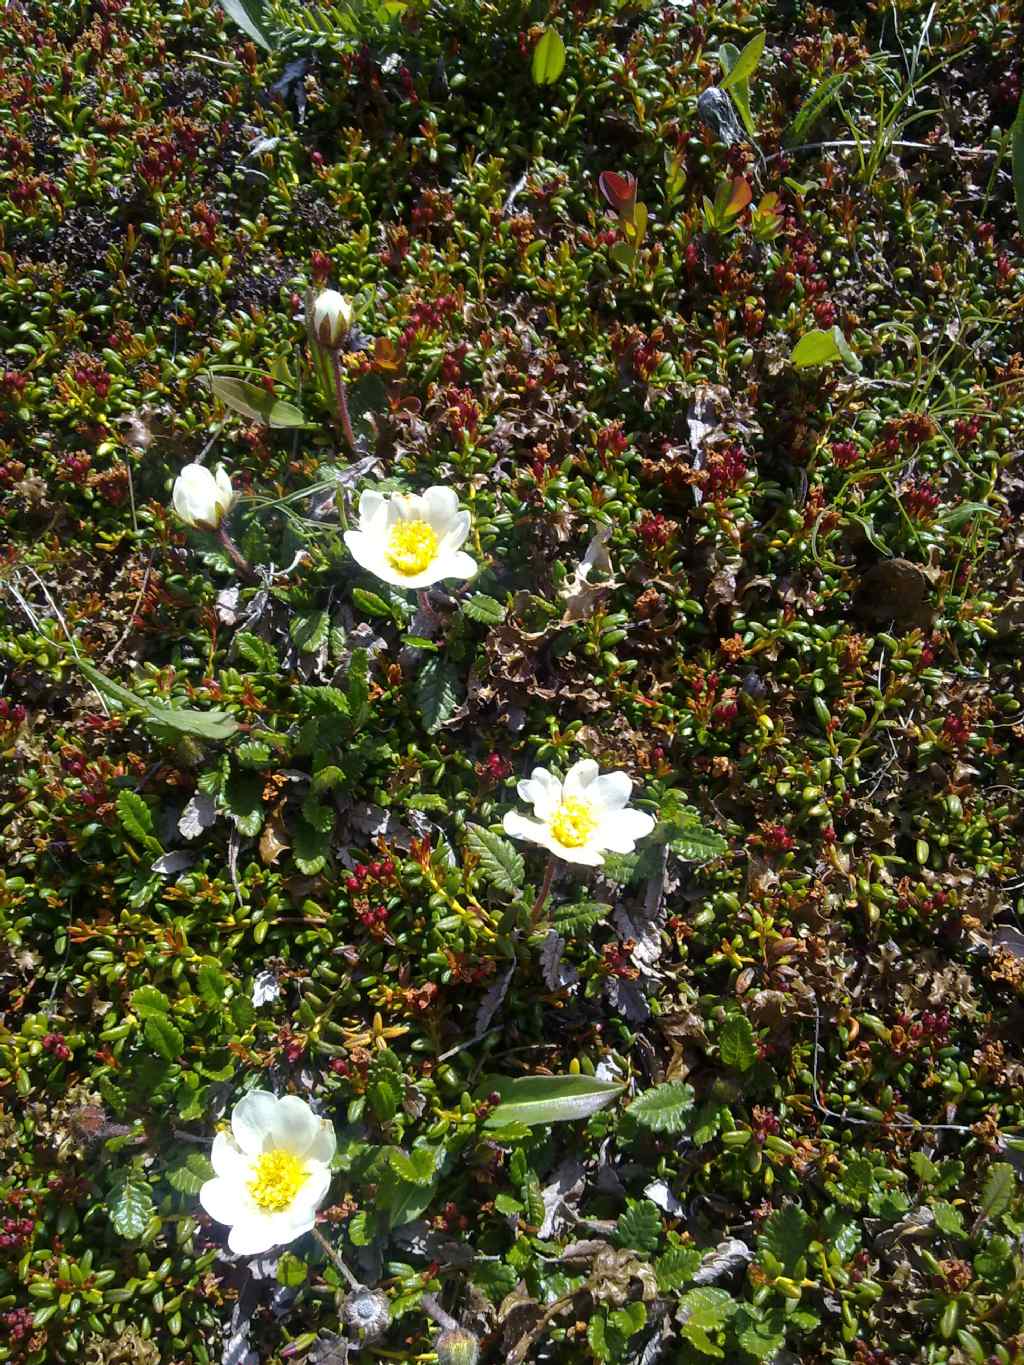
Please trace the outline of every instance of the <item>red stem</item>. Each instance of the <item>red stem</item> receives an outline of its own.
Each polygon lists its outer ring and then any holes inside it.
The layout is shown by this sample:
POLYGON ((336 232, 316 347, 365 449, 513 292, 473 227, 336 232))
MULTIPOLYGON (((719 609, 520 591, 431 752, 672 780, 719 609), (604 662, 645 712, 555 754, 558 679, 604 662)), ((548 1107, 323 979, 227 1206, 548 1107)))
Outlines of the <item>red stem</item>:
POLYGON ((346 387, 343 376, 340 355, 339 351, 332 351, 332 359, 337 407, 339 419, 344 435, 353 453, 357 453, 356 441, 352 427, 348 408, 346 387))

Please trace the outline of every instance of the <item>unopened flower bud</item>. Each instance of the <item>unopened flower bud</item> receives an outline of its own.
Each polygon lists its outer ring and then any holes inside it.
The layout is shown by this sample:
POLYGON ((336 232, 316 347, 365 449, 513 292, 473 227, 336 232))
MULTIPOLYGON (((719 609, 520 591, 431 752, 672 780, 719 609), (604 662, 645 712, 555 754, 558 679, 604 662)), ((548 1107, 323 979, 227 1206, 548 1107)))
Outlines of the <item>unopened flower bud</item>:
POLYGON ((390 1322, 390 1307, 387 1295, 364 1286, 355 1290, 347 1296, 343 1304, 342 1313, 346 1323, 359 1331, 364 1338, 373 1338, 383 1334, 390 1322))
POLYGON ((442 1331, 435 1343, 438 1365, 477 1365, 480 1353, 479 1340, 474 1334, 463 1328, 442 1331))
POLYGON ((313 306, 312 326, 313 334, 322 346, 332 349, 338 349, 351 329, 353 317, 353 309, 351 301, 336 291, 328 289, 318 293, 313 306))
POLYGON ((230 479, 223 466, 218 464, 215 474, 203 466, 193 463, 184 467, 173 485, 172 502, 175 512, 186 525, 201 530, 217 530, 235 500, 235 496, 230 479))

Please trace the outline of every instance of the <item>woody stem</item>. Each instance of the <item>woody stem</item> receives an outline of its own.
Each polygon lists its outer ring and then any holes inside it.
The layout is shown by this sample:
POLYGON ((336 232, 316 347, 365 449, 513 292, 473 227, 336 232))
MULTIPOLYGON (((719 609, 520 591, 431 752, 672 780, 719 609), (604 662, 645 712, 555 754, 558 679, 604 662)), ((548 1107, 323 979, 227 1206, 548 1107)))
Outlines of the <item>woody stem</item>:
POLYGON ((339 350, 331 353, 338 416, 346 440, 353 454, 357 453, 356 442, 351 423, 347 399, 347 392, 339 350))
POLYGON ((311 1230, 313 1235, 334 1265, 340 1270, 353 1290, 358 1290, 364 1287, 347 1266, 344 1261, 315 1225, 311 1230))

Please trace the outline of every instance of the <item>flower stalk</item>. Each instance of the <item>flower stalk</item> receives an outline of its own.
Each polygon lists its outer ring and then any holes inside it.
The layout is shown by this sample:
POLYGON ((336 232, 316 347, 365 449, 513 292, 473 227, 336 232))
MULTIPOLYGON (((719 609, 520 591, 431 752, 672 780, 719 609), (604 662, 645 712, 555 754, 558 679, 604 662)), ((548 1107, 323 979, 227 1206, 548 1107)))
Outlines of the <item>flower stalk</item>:
POLYGON ((338 420, 345 438, 353 454, 357 453, 356 440, 351 422, 347 398, 347 388, 345 382, 340 352, 334 350, 331 355, 338 420))
POLYGON ((222 522, 218 528, 217 535, 222 547, 232 562, 240 577, 249 582, 255 582, 256 577, 252 567, 242 553, 222 522))

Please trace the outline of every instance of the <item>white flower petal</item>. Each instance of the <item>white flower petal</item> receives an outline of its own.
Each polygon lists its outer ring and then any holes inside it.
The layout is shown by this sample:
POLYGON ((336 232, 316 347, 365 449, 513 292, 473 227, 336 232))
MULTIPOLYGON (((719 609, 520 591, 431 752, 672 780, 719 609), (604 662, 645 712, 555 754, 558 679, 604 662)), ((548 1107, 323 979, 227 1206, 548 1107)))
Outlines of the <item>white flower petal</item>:
POLYGON ((393 512, 388 523, 393 525, 396 521, 415 521, 424 520, 422 498, 415 494, 393 494, 390 500, 390 506, 393 512))
POLYGON ((180 477, 175 480, 172 492, 172 505, 179 518, 187 524, 192 525, 191 509, 188 499, 185 485, 180 477))
MULTIPOLYGON (((454 490, 445 486, 435 485, 426 489, 421 498, 422 518, 433 528, 440 538, 444 537, 450 530, 458 514, 458 496, 454 490)), ((468 524, 469 514, 465 514, 468 524)))
POLYGON ((305 1101, 294 1095, 286 1095, 277 1101, 273 1139, 274 1145, 303 1157, 309 1150, 319 1133, 321 1121, 313 1112, 305 1101))
POLYGON ((649 835, 655 827, 655 821, 648 813, 628 808, 608 813, 596 832, 594 839, 610 852, 623 854, 633 852, 636 841, 649 835))
POLYGON ((210 1157, 216 1176, 242 1183, 246 1179, 251 1159, 243 1153, 232 1135, 226 1132, 219 1132, 214 1136, 210 1157))
POLYGON ((328 1168, 335 1154, 337 1142, 334 1124, 325 1119, 320 1121, 320 1128, 305 1155, 307 1161, 321 1163, 328 1168))
POLYGON ((580 799, 588 798, 589 794, 587 790, 598 776, 599 770, 598 764, 593 759, 582 759, 572 766, 567 773, 563 785, 565 798, 580 799))
POLYGON ((471 527, 471 516, 468 510, 464 510, 456 512, 443 528, 436 528, 440 539, 440 553, 448 555, 460 549, 468 537, 471 527))
POLYGON ((226 1224, 232 1224, 240 1217, 244 1215, 246 1202, 242 1196, 239 1186, 225 1179, 218 1177, 203 1183, 199 1192, 199 1202, 202 1207, 215 1221, 226 1224))
POLYGON ((358 507, 358 517, 360 530, 365 533, 369 533, 379 514, 386 504, 385 495, 376 490, 364 490, 360 497, 358 507))
POLYGON ((627 805, 632 789, 632 782, 627 773, 620 771, 600 775, 592 783, 588 792, 590 799, 596 801, 607 811, 620 811, 627 805))
POLYGON ((506 833, 515 838, 525 839, 540 844, 547 848, 549 844, 549 834, 547 826, 540 822, 532 820, 515 811, 508 811, 503 817, 503 827, 506 833))
POLYGON ((289 1211, 314 1211, 320 1207, 326 1196, 332 1180, 332 1173, 327 1167, 316 1165, 310 1170, 309 1177, 297 1192, 289 1211))
POLYGON ((530 778, 519 782, 517 786, 518 793, 522 799, 533 805, 536 818, 542 821, 548 820, 555 812, 562 800, 563 790, 561 781, 548 770, 542 767, 537 767, 532 772, 530 778))
POLYGON ((248 1215, 232 1226, 228 1238, 228 1248, 237 1255, 256 1255, 261 1254, 280 1244, 278 1231, 275 1227, 276 1219, 260 1212, 255 1212, 248 1215))
POLYGON ((231 1120, 232 1130, 236 1141, 243 1152, 250 1156, 257 1156, 271 1147, 276 1124, 278 1100, 271 1092, 256 1090, 244 1096, 234 1107, 231 1120))
POLYGON ((443 579, 456 578, 462 580, 467 580, 475 577, 477 570, 477 563, 467 552, 456 550, 452 553, 445 552, 443 562, 438 561, 438 578, 443 579))
POLYGON ((551 836, 547 844, 548 850, 564 861, 576 864, 588 866, 599 866, 603 864, 604 860, 601 848, 596 842, 589 842, 585 845, 578 847, 570 847, 562 845, 551 836))
POLYGON ((382 541, 363 531, 350 531, 343 532, 343 539, 353 558, 361 567, 389 582, 399 582, 394 571, 384 557, 382 541))
POLYGON ((231 481, 222 463, 217 465, 213 479, 217 490, 218 503, 226 514, 234 500, 234 491, 231 481))

